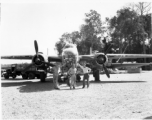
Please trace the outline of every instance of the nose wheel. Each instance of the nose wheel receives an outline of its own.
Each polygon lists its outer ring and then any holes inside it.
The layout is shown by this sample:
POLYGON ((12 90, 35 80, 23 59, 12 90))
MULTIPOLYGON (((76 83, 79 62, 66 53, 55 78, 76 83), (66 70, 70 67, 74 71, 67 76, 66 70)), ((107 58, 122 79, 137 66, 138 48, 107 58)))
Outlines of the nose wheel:
POLYGON ((45 82, 46 74, 47 73, 41 72, 40 74, 40 78, 41 82, 45 82))

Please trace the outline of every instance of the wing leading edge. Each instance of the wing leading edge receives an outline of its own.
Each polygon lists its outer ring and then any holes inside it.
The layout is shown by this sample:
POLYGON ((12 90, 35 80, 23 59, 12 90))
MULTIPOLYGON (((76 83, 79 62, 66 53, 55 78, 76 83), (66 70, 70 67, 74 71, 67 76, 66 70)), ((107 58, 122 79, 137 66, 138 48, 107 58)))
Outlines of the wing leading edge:
MULTIPOLYGON (((32 60, 33 56, 34 55, 13 55, 9 56, 1 56, 1 59, 13 59, 26 60, 32 60)), ((60 56, 48 56, 48 61, 51 62, 62 62, 62 57, 60 56)))
POLYGON ((33 57, 33 55, 13 55, 11 56, 1 56, 1 59, 18 59, 31 60, 33 57))
POLYGON ((130 67, 138 67, 145 66, 152 65, 152 63, 113 63, 109 66, 106 67, 113 68, 117 68, 130 67))
MULTIPOLYGON (((109 60, 110 59, 117 59, 122 58, 120 59, 131 58, 152 58, 152 54, 106 54, 109 60)), ((88 55, 79 55, 79 59, 82 60, 88 60, 95 59, 93 58, 97 55, 104 54, 102 53, 96 53, 98 54, 88 55)))
POLYGON ((127 58, 152 58, 152 54, 107 54, 108 58, 113 59, 117 59, 122 58, 120 59, 127 58))

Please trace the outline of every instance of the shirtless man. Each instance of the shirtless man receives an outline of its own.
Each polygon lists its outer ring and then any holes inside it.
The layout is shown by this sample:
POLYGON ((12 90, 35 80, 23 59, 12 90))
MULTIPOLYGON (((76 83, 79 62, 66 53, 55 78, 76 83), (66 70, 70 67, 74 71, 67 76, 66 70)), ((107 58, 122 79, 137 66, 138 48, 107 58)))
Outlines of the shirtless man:
POLYGON ((60 63, 56 63, 56 64, 53 68, 53 79, 54 89, 61 89, 59 87, 58 78, 59 74, 58 76, 59 73, 60 63))
POLYGON ((75 64, 73 64, 71 68, 68 70, 69 80, 70 85, 70 89, 72 89, 73 86, 73 89, 75 89, 76 81, 76 71, 75 64))

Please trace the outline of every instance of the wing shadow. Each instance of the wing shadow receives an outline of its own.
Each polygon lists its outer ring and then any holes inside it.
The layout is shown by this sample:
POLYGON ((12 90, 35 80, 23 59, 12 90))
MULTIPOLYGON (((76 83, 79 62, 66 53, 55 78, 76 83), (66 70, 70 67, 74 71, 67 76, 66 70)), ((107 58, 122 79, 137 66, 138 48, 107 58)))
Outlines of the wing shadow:
POLYGON ((1 83, 1 87, 18 87, 16 88, 20 91, 18 92, 25 93, 34 92, 38 92, 49 91, 54 90, 54 88, 53 84, 52 79, 48 78, 47 77, 46 82, 43 83, 39 81, 34 82, 36 81, 32 80, 34 81, 19 81, 5 82, 1 83))
POLYGON ((152 116, 147 116, 149 117, 143 118, 146 119, 152 119, 152 116))
POLYGON ((123 81, 96 81, 98 82, 94 81, 90 81, 90 83, 96 84, 100 83, 104 84, 109 83, 139 83, 148 82, 146 81, 141 81, 129 80, 130 81, 123 80, 125 81, 121 80, 123 81))

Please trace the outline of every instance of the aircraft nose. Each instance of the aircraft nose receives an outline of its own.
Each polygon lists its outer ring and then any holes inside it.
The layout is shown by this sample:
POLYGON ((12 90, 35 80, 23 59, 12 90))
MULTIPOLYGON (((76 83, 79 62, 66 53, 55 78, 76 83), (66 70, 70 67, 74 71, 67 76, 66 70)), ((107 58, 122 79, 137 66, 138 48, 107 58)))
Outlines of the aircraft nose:
POLYGON ((63 65, 67 66, 71 66, 72 64, 76 64, 77 60, 77 54, 72 53, 74 52, 68 51, 64 51, 62 55, 63 59, 63 65))

